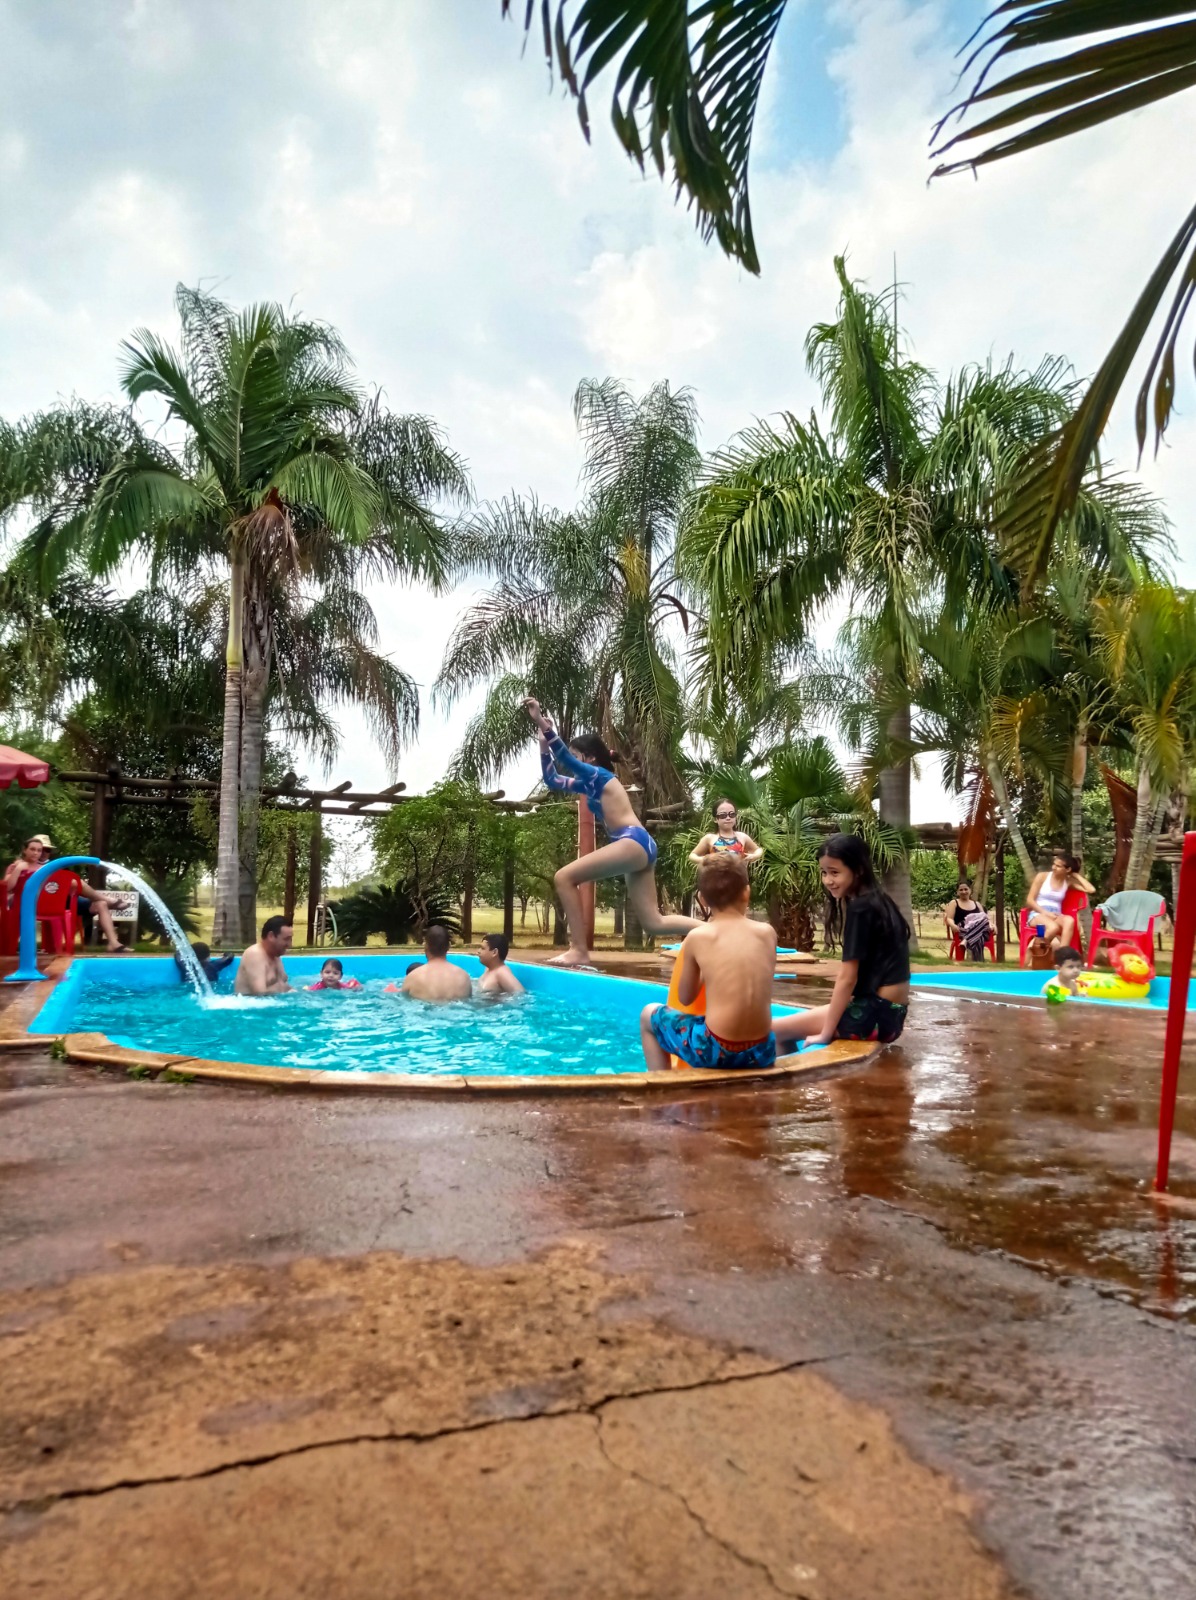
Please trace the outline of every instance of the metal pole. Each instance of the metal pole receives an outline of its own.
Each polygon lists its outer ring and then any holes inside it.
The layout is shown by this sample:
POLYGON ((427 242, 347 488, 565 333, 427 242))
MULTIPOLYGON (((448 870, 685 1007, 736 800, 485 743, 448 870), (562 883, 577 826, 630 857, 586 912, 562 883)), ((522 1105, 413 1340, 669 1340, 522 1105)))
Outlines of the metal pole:
POLYGON ((1159 1193, 1167 1190, 1180 1061, 1185 1029, 1187 1004, 1196 938, 1196 832, 1186 832, 1184 839, 1180 870, 1180 886, 1175 911, 1173 955, 1163 1061, 1157 1167, 1154 1187, 1159 1193))

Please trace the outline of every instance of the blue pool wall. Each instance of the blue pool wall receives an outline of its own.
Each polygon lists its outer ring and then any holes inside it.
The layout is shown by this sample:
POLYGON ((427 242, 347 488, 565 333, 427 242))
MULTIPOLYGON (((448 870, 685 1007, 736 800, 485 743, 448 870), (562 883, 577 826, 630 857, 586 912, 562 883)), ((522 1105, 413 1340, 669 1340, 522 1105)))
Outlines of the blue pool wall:
MULTIPOLYGON (((33 1034, 59 1034, 71 1031, 85 985, 97 984, 132 991, 182 986, 183 980, 173 957, 75 959, 28 1027, 33 1034)), ((637 1018, 644 1005, 667 1001, 668 986, 638 979, 512 962, 510 966, 529 992, 557 999, 564 1006, 584 995, 585 1002, 637 1018)), ((337 954, 346 976, 362 982, 401 981, 412 964, 424 958, 418 949, 405 953, 337 954)), ((329 954, 288 956, 283 960, 290 981, 296 988, 315 982, 329 954)), ((475 979, 484 971, 477 957, 453 954, 448 958, 475 979)), ((240 960, 222 974, 220 990, 230 988, 240 960)), ((782 1015, 801 1008, 774 1004, 773 1015, 782 1015)))
MULTIPOLYGON (((911 980, 912 987, 957 994, 974 999, 1004 1000, 1041 997, 1043 988, 1050 975, 1048 971, 987 969, 979 963, 969 969, 917 974, 911 980)), ((1106 1008, 1110 1006, 1139 1011, 1165 1011, 1169 1003, 1170 979, 1156 977, 1151 983, 1148 996, 1140 1000, 1091 999, 1076 997, 1067 1001, 1066 1005, 1080 1004, 1084 1006, 1106 1008)), ((1196 1011, 1196 985, 1190 992, 1188 1011, 1196 1011)))

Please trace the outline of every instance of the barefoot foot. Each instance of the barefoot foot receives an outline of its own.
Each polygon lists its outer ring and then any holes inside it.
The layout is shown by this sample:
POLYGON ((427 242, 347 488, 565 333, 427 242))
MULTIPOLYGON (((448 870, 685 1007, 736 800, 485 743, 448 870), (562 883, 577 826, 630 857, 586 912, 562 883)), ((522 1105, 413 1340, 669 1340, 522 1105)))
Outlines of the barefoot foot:
POLYGON ((558 956, 551 959, 548 964, 555 967, 576 968, 592 967, 589 951, 570 948, 558 956))

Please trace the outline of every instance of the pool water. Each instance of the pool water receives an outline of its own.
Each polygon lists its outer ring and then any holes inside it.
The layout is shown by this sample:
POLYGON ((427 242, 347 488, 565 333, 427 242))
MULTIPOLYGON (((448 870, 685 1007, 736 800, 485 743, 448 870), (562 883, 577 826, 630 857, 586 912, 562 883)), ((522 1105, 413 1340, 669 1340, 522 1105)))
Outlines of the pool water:
MULTIPOLYGON (((1041 997, 1044 986, 1051 975, 1049 971, 997 969, 982 963, 965 963, 946 971, 915 974, 911 986, 965 995, 970 998, 1007 1001, 1041 997)), ((1152 980, 1146 997, 1134 1000, 1074 996, 1064 1005, 1102 1008, 1115 1007, 1143 1011, 1166 1011, 1170 996, 1170 979, 1157 977, 1152 980)), ((1188 1010, 1196 1009, 1196 985, 1190 992, 1188 1010)))
MULTIPOLYGON (((34 1021, 33 1032, 100 1031, 116 1044, 210 1059, 318 1070, 428 1074, 527 1075, 644 1073, 638 1021, 643 1005, 668 998, 663 984, 511 964, 529 992, 519 998, 431 1005, 384 992, 388 983, 399 983, 417 953, 344 958, 345 975, 363 983, 363 991, 298 993, 266 998, 236 997, 232 992, 233 968, 222 980, 212 1001, 203 1001, 180 980, 171 960, 77 960, 34 1021)), ((293 985, 316 982, 322 957, 294 957, 284 961, 293 985)), ((483 970, 475 957, 452 958, 476 980, 483 970)))

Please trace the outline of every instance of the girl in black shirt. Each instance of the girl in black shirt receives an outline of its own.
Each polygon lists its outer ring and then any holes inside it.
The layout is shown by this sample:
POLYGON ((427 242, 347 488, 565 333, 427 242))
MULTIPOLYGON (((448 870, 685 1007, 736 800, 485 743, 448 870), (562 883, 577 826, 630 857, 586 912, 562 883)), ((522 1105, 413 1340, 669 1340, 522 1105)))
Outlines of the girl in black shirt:
POLYGON ((903 1030, 908 1004, 910 970, 909 955, 910 930, 896 904, 877 881, 866 843, 856 835, 836 834, 826 841, 819 853, 821 879, 827 895, 825 923, 829 936, 842 942, 842 964, 828 1005, 776 1020, 774 1030, 778 1044, 801 1039, 823 1045, 836 1038, 866 1039, 888 1044, 898 1038, 903 1030))

